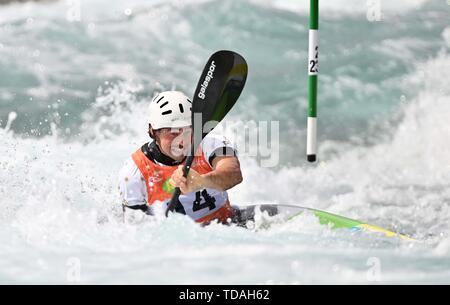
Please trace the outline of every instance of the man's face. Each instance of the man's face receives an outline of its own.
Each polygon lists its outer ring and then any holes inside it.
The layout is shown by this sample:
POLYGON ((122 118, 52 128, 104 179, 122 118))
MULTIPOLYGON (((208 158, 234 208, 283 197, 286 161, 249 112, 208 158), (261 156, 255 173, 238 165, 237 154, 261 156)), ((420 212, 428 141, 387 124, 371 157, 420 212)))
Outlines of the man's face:
POLYGON ((156 130, 155 133, 157 138, 157 142, 160 147, 161 151, 168 156, 175 160, 181 160, 188 154, 191 142, 192 130, 190 126, 179 128, 164 128, 156 130))

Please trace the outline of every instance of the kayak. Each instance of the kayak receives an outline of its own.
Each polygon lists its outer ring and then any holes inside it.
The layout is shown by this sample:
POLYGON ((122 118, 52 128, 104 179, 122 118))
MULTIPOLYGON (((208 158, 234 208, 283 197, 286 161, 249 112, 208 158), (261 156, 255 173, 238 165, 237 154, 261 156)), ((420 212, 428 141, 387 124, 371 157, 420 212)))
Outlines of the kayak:
POLYGON ((249 220, 253 220, 255 215, 258 210, 263 213, 267 213, 270 216, 274 216, 281 217, 283 221, 288 221, 298 217, 306 213, 312 214, 318 218, 320 224, 329 226, 333 229, 347 229, 353 232, 362 231, 366 231, 380 233, 387 237, 394 237, 406 240, 413 241, 414 239, 404 234, 397 233, 383 228, 345 217, 323 211, 315 209, 283 204, 278 205, 272 204, 263 204, 259 205, 242 206, 237 209, 238 213, 237 218, 239 223, 245 223, 249 220))

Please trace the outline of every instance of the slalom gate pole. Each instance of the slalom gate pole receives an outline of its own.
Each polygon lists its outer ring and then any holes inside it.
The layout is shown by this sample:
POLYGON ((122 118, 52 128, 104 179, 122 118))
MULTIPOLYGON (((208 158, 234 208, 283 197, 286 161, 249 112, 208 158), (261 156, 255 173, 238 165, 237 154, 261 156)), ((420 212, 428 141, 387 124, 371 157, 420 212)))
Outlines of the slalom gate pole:
POLYGON ((309 45, 308 68, 308 108, 307 131, 307 160, 310 162, 315 162, 317 158, 317 89, 318 67, 318 43, 319 5, 318 0, 310 0, 310 9, 309 32, 309 45))

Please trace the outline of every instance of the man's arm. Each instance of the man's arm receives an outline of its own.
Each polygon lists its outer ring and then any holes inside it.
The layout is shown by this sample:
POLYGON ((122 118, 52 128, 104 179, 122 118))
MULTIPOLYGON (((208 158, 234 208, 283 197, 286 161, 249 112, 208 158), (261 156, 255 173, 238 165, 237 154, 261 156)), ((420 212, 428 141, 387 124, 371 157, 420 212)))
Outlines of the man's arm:
POLYGON ((119 190, 123 208, 127 208, 135 210, 141 210, 147 214, 152 215, 152 209, 148 206, 147 201, 147 192, 144 180, 139 170, 132 159, 130 157, 119 172, 118 178, 119 190))
POLYGON ((214 170, 208 173, 201 176, 203 181, 203 187, 215 189, 221 191, 225 191, 235 186, 243 181, 243 179, 238 158, 231 156, 218 156, 213 159, 212 164, 214 170))

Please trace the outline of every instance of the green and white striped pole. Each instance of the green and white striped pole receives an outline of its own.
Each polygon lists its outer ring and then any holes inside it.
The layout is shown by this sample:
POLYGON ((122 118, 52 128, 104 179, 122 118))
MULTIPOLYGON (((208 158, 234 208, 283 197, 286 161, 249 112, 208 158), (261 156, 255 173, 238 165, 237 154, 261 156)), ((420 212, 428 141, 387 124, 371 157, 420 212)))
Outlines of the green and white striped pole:
POLYGON ((310 0, 309 45, 308 68, 308 109, 307 132, 307 160, 310 162, 315 162, 317 158, 317 88, 318 66, 318 27, 319 7, 318 0, 310 0))

